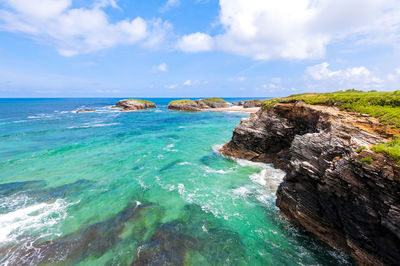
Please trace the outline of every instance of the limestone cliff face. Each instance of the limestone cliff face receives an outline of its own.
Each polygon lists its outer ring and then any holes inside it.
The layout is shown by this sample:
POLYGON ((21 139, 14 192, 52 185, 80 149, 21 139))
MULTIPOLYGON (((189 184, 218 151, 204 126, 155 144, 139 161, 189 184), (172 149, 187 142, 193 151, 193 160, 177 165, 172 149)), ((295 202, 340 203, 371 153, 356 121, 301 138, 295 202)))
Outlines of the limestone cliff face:
POLYGON ((398 265, 400 261, 400 167, 383 155, 374 153, 368 149, 357 154, 356 150, 361 147, 367 147, 386 140, 383 128, 374 118, 354 116, 330 107, 312 106, 299 102, 292 103, 278 103, 265 110, 261 110, 248 119, 244 119, 235 129, 231 140, 220 151, 226 155, 256 161, 271 163, 288 172, 277 192, 277 205, 285 216, 306 230, 332 246, 340 248, 349 253, 361 265, 398 265), (361 159, 370 157, 373 161, 367 162, 361 159))

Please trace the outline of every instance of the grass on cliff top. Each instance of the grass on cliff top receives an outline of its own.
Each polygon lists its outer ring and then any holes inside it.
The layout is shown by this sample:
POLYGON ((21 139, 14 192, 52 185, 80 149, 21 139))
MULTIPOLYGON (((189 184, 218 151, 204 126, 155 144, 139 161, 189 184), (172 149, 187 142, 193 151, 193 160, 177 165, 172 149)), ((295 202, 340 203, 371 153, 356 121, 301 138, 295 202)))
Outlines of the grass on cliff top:
POLYGON ((378 92, 374 91, 366 92, 354 90, 350 90, 346 91, 342 91, 330 93, 308 93, 288 96, 288 97, 272 99, 266 100, 263 104, 263 110, 272 104, 280 102, 288 102, 296 100, 301 100, 309 104, 318 105, 336 106, 342 110, 366 114, 379 119, 382 124, 390 125, 396 128, 400 128, 400 90, 392 92, 378 92))
POLYGON ((180 100, 175 100, 170 102, 169 104, 179 104, 188 103, 192 103, 193 101, 189 99, 182 99, 180 100))
POLYGON ((213 103, 215 102, 222 103, 226 103, 228 102, 223 99, 215 97, 213 97, 211 98, 201 99, 201 101, 209 103, 213 103))
POLYGON ((129 101, 136 101, 140 103, 154 103, 152 102, 147 100, 135 99, 126 99, 129 101))
POLYGON ((383 153, 387 155, 389 157, 397 162, 400 167, 400 138, 396 137, 394 137, 393 140, 385 143, 380 143, 373 147, 372 150, 375 152, 379 153, 383 153))
POLYGON ((254 99, 252 100, 248 100, 244 101, 245 103, 254 102, 263 102, 267 100, 254 99))

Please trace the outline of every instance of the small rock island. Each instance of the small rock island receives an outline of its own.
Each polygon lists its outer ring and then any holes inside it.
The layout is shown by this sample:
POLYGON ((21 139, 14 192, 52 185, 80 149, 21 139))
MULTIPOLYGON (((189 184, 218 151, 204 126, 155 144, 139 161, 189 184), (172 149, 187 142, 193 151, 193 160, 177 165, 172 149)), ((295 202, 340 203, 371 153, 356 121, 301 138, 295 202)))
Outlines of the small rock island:
POLYGON ((137 99, 126 99, 118 101, 114 107, 118 108, 122 108, 121 109, 120 111, 127 111, 140 110, 145 109, 156 108, 156 104, 150 101, 137 99))
POLYGON ((209 98, 197 100, 192 100, 188 99, 178 100, 173 101, 168 104, 168 109, 183 111, 201 111, 214 108, 227 108, 232 106, 233 105, 220 98, 214 97, 213 98, 209 98))

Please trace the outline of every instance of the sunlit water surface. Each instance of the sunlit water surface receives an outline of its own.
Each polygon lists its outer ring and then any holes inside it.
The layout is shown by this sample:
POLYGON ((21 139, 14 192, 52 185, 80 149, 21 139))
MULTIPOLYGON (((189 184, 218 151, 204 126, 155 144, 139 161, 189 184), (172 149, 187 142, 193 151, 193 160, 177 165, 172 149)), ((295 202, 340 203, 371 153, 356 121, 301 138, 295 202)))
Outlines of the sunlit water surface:
POLYGON ((167 110, 168 99, 153 99, 158 105, 157 109, 123 113, 109 107, 118 99, 0 99, 0 265, 40 264, 95 265, 166 265, 344 265, 349 263, 344 256, 296 230, 281 217, 275 204, 275 192, 284 174, 268 165, 239 160, 229 160, 217 153, 218 148, 230 139, 233 128, 248 114, 207 112, 185 113, 167 110), (81 108, 96 108, 98 112, 77 114, 72 111, 81 108))

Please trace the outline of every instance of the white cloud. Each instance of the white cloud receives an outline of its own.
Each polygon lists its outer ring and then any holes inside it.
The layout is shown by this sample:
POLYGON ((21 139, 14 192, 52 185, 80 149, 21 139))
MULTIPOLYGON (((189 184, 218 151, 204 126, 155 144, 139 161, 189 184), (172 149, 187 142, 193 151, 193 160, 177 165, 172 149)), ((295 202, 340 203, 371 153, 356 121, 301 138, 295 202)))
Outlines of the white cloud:
POLYGON ((173 89, 178 87, 179 85, 180 84, 175 84, 177 83, 173 84, 165 85, 164 87, 168 89, 173 89))
POLYGON ((348 68, 340 70, 331 70, 328 63, 324 62, 307 68, 306 72, 311 79, 310 83, 319 86, 336 90, 341 90, 352 89, 352 88, 365 90, 372 89, 391 89, 393 84, 389 84, 400 76, 400 72, 396 72, 388 75, 380 75, 363 66, 348 68))
POLYGON ((159 9, 159 12, 163 13, 168 11, 169 10, 174 7, 176 7, 180 5, 180 0, 167 0, 167 1, 164 5, 164 6, 159 9))
POLYGON ((168 71, 168 67, 166 63, 164 62, 158 65, 156 65, 152 67, 152 71, 156 73, 157 72, 166 72, 168 71))
POLYGON ((109 5, 118 9, 117 3, 113 0, 104 0, 96 1, 92 8, 71 8, 72 0, 3 0, 3 8, 0 9, 0 29, 4 31, 23 33, 39 41, 49 43, 56 46, 59 53, 65 56, 72 56, 77 54, 88 53, 113 47, 117 45, 128 45, 142 42, 147 46, 154 46, 160 43, 161 39, 165 37, 165 32, 170 30, 170 24, 158 20, 147 22, 140 17, 121 20, 115 23, 110 22, 107 15, 101 8, 109 5))
POLYGON ((206 34, 197 32, 192 34, 183 36, 183 37, 178 41, 177 46, 180 50, 187 52, 195 52, 210 51, 213 47, 213 38, 210 36, 206 34))
POLYGON ((279 0, 220 0, 220 11, 219 22, 225 33, 213 36, 202 33, 191 34, 184 36, 186 45, 177 45, 181 50, 191 52, 212 50, 212 48, 250 57, 257 60, 280 59, 307 59, 320 58, 324 56, 327 45, 335 41, 346 40, 356 43, 363 42, 384 42, 394 45, 398 45, 400 32, 400 2, 395 0, 279 0), (200 37, 209 45, 195 45, 201 42, 200 37), (206 48, 196 50, 197 46, 206 48))
POLYGON ((240 77, 232 77, 227 80, 231 81, 242 82, 246 81, 246 77, 238 76, 240 77))
POLYGON ((186 80, 183 84, 183 86, 194 86, 199 84, 200 82, 197 80, 186 80))

